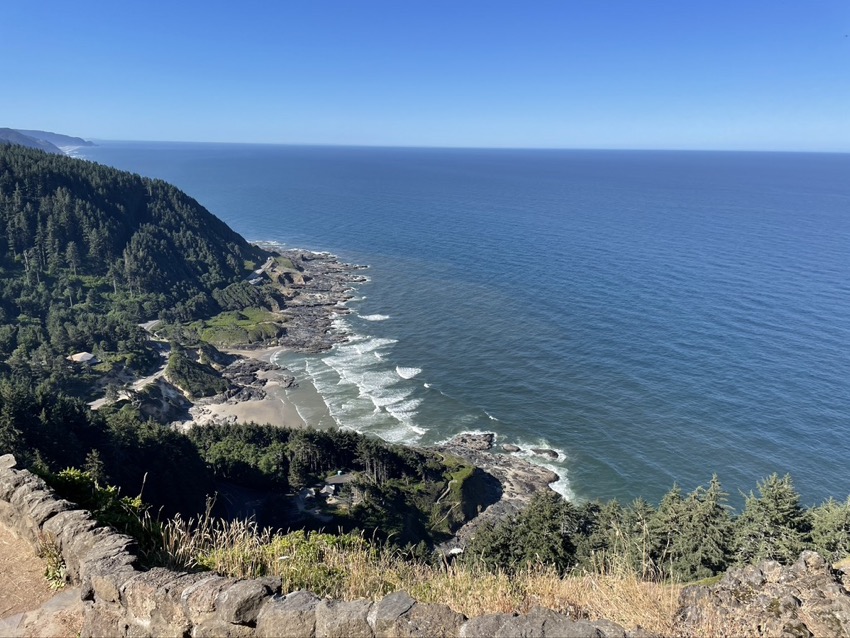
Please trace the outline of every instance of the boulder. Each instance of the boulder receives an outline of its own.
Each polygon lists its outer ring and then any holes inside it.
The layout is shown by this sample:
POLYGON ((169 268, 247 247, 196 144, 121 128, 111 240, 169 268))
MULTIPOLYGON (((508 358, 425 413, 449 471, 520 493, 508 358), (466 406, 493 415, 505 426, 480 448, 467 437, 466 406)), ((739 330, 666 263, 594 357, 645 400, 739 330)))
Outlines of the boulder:
POLYGON ((279 580, 267 579, 241 580, 222 590, 218 596, 215 605, 217 613, 220 619, 228 623, 247 625, 255 623, 261 607, 271 595, 280 592, 281 584, 279 580))
POLYGON ((289 635, 311 637, 316 635, 316 608, 321 600, 309 592, 299 591, 288 594, 284 597, 275 596, 268 600, 259 612, 257 619, 256 634, 257 638, 276 638, 289 635))
POLYGON ((729 570, 718 584, 711 587, 697 586, 684 588, 676 618, 678 632, 684 636, 701 635, 721 627, 728 635, 829 636, 850 635, 850 597, 839 576, 818 554, 806 550, 792 566, 782 566, 775 561, 765 561, 758 565, 729 570))
POLYGON ((391 636, 396 636, 396 624, 399 618, 413 607, 417 602, 405 592, 399 591, 387 596, 373 605, 368 615, 367 619, 374 632, 376 637, 391 636))
POLYGON ((360 600, 347 602, 343 601, 323 600, 316 606, 316 638, 373 638, 374 635, 367 619, 373 602, 366 600, 360 600))

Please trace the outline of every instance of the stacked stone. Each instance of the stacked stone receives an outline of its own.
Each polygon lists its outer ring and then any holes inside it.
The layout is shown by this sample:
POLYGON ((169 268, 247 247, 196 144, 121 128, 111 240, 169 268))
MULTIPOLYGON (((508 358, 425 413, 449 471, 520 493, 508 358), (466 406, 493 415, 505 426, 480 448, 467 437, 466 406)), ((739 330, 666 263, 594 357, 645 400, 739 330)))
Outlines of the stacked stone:
POLYGON ((380 600, 339 601, 319 598, 304 590, 281 595, 281 580, 269 578, 241 580, 219 576, 209 572, 189 573, 157 568, 142 570, 138 564, 133 539, 96 524, 90 513, 56 497, 43 480, 25 470, 16 470, 14 456, 0 456, 0 523, 36 546, 46 537, 55 542, 65 562, 69 579, 78 583, 85 608, 81 637, 112 636, 272 637, 343 638, 483 636, 492 637, 536 636, 626 638, 623 628, 611 622, 575 620, 547 609, 537 609, 526 615, 495 614, 469 619, 444 605, 419 603, 404 592, 393 593, 380 600))

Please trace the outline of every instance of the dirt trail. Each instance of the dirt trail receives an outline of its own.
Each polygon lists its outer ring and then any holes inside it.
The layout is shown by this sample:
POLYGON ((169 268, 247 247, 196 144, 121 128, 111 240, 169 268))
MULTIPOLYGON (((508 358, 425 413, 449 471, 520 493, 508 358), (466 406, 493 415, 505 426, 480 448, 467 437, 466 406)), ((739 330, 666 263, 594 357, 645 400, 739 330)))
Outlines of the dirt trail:
POLYGON ((36 555, 29 543, 15 537, 5 527, 0 524, 0 618, 5 618, 18 613, 35 609, 51 598, 55 593, 49 586, 44 576, 44 564, 36 555))
POLYGON ((83 612, 79 589, 68 586, 58 592, 51 589, 44 576, 45 564, 37 555, 29 543, 16 537, 0 524, 0 636, 25 638, 38 637, 73 638, 79 635, 83 619, 83 612))

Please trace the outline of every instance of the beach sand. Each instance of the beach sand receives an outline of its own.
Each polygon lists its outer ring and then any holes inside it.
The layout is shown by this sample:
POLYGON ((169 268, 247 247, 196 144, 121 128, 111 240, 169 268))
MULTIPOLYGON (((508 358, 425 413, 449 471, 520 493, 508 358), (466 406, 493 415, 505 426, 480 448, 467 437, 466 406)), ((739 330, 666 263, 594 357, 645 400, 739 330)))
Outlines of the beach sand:
MULTIPOLYGON (((286 388, 280 382, 290 374, 283 368, 279 370, 262 371, 256 374, 258 378, 268 380, 263 388, 266 393, 266 398, 244 401, 229 401, 222 403, 206 403, 200 402, 190 409, 193 425, 203 426, 212 422, 225 422, 270 424, 278 427, 301 428, 309 426, 316 428, 332 428, 337 426, 320 394, 308 378, 296 378, 297 386, 286 388)), ((221 349, 228 354, 267 362, 273 362, 275 355, 285 350, 280 346, 253 349, 221 349)))

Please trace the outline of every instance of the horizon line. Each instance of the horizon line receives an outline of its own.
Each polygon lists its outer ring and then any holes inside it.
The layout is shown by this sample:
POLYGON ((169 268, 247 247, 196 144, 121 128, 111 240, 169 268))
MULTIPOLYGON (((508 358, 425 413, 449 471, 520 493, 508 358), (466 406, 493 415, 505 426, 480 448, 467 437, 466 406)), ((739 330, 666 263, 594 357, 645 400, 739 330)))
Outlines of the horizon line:
POLYGON ((263 142, 176 140, 160 139, 126 139, 91 137, 82 139, 95 143, 99 142, 112 143, 146 143, 155 144, 160 143, 181 144, 262 146, 313 147, 342 148, 449 150, 505 150, 528 151, 601 151, 628 152, 703 152, 736 153, 841 154, 850 154, 850 150, 802 150, 746 148, 737 149, 731 148, 675 148, 653 147, 562 147, 556 146, 546 147, 524 146, 459 146, 402 144, 356 144, 309 142, 263 142))

